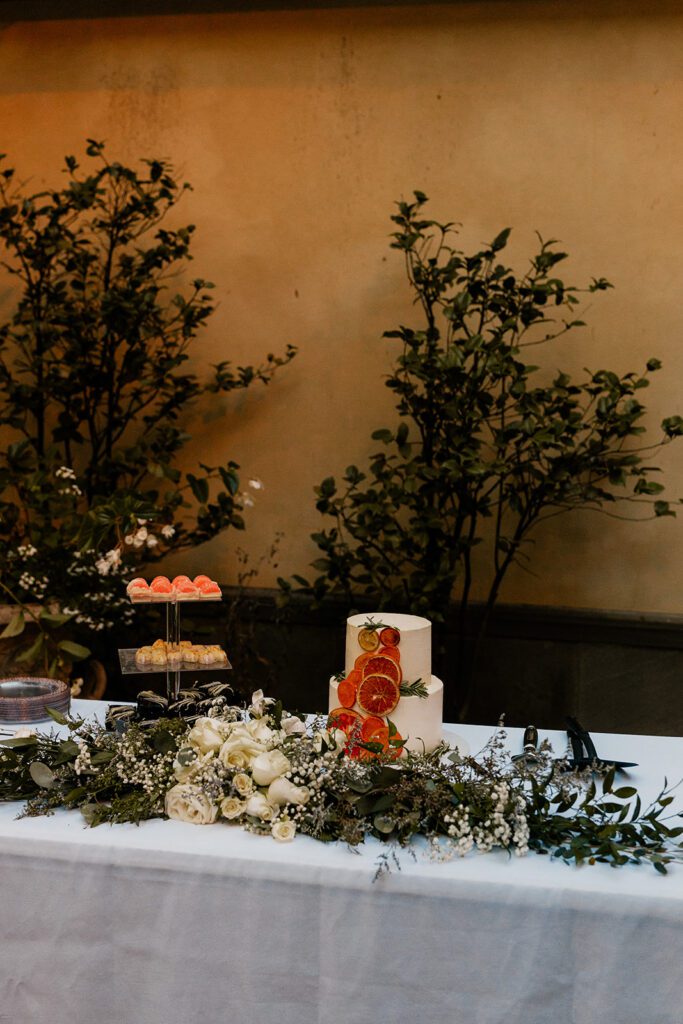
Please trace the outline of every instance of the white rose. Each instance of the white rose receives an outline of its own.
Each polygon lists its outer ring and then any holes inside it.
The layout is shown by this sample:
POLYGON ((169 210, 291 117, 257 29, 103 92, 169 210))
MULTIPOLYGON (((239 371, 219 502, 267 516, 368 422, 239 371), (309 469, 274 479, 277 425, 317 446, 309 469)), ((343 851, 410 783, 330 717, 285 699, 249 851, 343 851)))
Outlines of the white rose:
POLYGON ((304 734, 306 730, 305 722, 295 716, 288 716, 283 718, 281 723, 283 731, 288 735, 304 734))
POLYGON ((330 750, 341 749, 347 744, 347 735, 341 730, 335 729, 330 731, 324 730, 315 734, 313 738, 313 743, 314 749, 318 752, 322 752, 323 744, 330 750))
POLYGON ((253 719, 248 723, 247 728, 249 735, 254 739, 261 743, 265 744, 272 743, 275 739, 277 734, 270 728, 264 719, 253 719))
POLYGON ((267 706, 276 703, 272 698, 265 698, 262 690, 257 690, 252 694, 251 703, 249 710, 252 714, 259 716, 263 715, 267 706))
POLYGON ((293 804, 302 805, 306 803, 310 797, 309 788, 296 786, 288 780, 283 777, 279 777, 272 782, 269 787, 267 793, 267 799, 271 804, 279 806, 283 804, 293 804))
POLYGON ((248 796, 253 790, 253 784, 251 779, 246 773, 238 772, 233 779, 233 784, 240 796, 248 796))
POLYGON ((265 751, 265 747, 248 736, 243 736, 238 734, 227 739, 220 748, 219 759, 224 766, 240 769, 248 768, 254 759, 265 751))
POLYGON ((169 818, 195 824, 210 824, 215 822, 218 812, 217 806, 211 802, 202 789, 198 786, 187 784, 178 784, 170 789, 166 794, 165 803, 165 812, 169 818))
POLYGON ((275 814, 275 809, 268 801, 262 793, 254 793, 246 802, 245 810, 247 814, 258 818, 263 821, 271 821, 275 814))
POLYGON ((289 761, 280 750, 276 749, 262 754, 255 758, 251 765, 251 772, 254 782, 259 786, 267 786, 279 776, 290 770, 291 766, 289 761))
POLYGON ((228 819, 234 819, 240 816, 246 811, 247 803, 234 797, 225 797, 222 801, 220 806, 221 814, 228 819))
POLYGON ((289 842, 293 840, 296 832, 296 825, 292 821, 280 820, 273 823, 271 829, 271 833, 274 839, 279 842, 289 842))
POLYGON ((162 536, 166 539, 172 538, 175 534, 175 526, 168 524, 161 527, 161 532, 162 536))
POLYGON ((188 735, 188 742, 199 749, 203 753, 219 750, 225 740, 219 723, 214 719, 203 717, 198 719, 188 735))

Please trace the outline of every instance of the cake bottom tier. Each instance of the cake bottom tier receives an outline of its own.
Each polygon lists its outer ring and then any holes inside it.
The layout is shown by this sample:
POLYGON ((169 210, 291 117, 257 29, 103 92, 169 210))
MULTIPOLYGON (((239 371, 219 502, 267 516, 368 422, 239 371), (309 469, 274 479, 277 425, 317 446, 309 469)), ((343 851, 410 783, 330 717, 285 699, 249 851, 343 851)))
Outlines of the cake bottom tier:
MULTIPOLYGON (((401 697, 395 710, 388 716, 406 742, 405 745, 408 750, 419 753, 433 751, 442 740, 443 710, 443 683, 433 674, 427 687, 428 694, 426 698, 416 697, 401 697)), ((332 678, 329 685, 329 711, 339 707, 338 683, 332 678)), ((365 712, 355 703, 353 710, 365 717, 365 712)))

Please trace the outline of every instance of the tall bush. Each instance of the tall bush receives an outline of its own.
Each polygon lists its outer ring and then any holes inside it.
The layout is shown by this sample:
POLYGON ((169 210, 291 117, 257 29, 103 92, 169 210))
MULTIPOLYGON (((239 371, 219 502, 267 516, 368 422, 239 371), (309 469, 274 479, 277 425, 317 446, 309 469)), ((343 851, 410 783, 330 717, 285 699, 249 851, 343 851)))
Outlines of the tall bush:
POLYGON ((651 357, 642 371, 621 374, 603 369, 588 372, 578 381, 561 371, 552 378, 531 360, 560 336, 584 326, 576 311, 580 293, 602 291, 612 286, 601 277, 582 289, 565 283, 556 273, 566 254, 544 240, 522 275, 502 262, 510 231, 504 230, 489 245, 468 255, 455 245, 455 227, 425 218, 426 195, 416 191, 413 203, 399 202, 391 246, 403 255, 420 322, 385 332, 400 348, 386 385, 396 397, 398 424, 376 430, 371 437, 379 444, 365 469, 349 465, 341 481, 329 476, 316 489, 318 510, 332 524, 312 535, 321 555, 312 565, 320 574, 311 582, 300 576, 280 582, 286 592, 301 588, 319 600, 333 592, 342 593, 350 606, 362 596, 382 607, 397 606, 448 624, 456 598, 455 624, 459 637, 458 662, 448 672, 449 713, 466 715, 473 695, 473 664, 506 573, 513 562, 527 564, 532 531, 549 518, 581 509, 659 517, 676 513, 662 497, 652 454, 683 433, 681 416, 664 418, 656 440, 645 441, 641 395, 661 362, 651 357), (489 565, 486 596, 473 657, 464 641, 473 588, 476 546, 485 548, 489 565))
POLYGON ((85 169, 69 155, 62 186, 33 193, 16 183, 15 170, 0 162, 0 242, 16 305, 0 328, 0 512, 0 589, 18 608, 2 636, 27 638, 18 659, 54 674, 65 670, 70 660, 87 654, 84 644, 92 634, 125 621, 129 611, 122 594, 120 575, 149 565, 170 552, 199 545, 227 529, 244 528, 238 464, 231 460, 219 465, 200 464, 184 473, 176 465, 190 439, 185 426, 189 409, 218 395, 270 382, 277 369, 291 360, 295 350, 290 345, 282 356, 268 355, 260 365, 237 367, 222 361, 204 378, 187 368, 190 351, 213 311, 212 285, 201 277, 185 282, 195 226, 170 227, 166 219, 190 185, 177 183, 168 160, 146 159, 135 169, 108 158, 103 142, 88 140, 85 169), (31 619, 39 630, 23 633, 31 619))

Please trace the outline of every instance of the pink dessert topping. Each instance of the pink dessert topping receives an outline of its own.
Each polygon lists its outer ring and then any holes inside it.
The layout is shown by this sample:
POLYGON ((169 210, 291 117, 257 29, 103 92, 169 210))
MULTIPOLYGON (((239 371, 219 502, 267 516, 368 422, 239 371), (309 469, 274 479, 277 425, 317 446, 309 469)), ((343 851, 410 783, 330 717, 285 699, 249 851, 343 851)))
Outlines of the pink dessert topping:
POLYGON ((197 575, 194 579, 194 584, 198 586, 205 583, 212 583, 211 579, 205 575, 197 575))
POLYGON ((188 580, 187 582, 183 581, 176 583, 174 580, 175 588, 176 592, 182 594, 197 594, 198 589, 193 583, 188 580))
POLYGON ((220 586, 214 581, 208 580, 199 584, 198 585, 198 590, 204 595, 210 595, 221 594, 220 586))
POLYGON ((127 588, 128 591, 135 590, 148 590, 149 588, 148 583, 142 578, 136 578, 128 583, 127 588))
POLYGON ((173 590, 170 581, 165 577, 157 577, 152 582, 149 589, 157 593, 169 593, 173 590))
POLYGON ((191 583, 191 581, 189 577, 185 575, 179 575, 174 578, 172 582, 174 587, 178 587, 180 584, 191 583))

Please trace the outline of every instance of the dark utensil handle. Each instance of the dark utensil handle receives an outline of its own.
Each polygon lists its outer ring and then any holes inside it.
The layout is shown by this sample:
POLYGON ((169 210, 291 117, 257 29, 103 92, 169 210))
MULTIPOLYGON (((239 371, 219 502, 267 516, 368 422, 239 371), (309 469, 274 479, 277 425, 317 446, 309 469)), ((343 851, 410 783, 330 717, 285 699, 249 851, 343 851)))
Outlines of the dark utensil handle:
POLYGON ((567 721, 572 730, 577 736, 585 749, 586 755, 591 759, 598 759, 596 748, 587 730, 579 723, 577 719, 569 717, 567 721))
POLYGON ((536 749, 538 745, 538 731, 534 725, 528 725, 525 730, 523 738, 523 745, 524 749, 531 748, 536 749))

